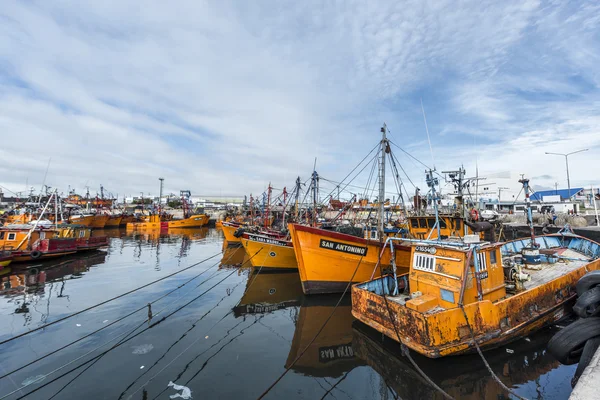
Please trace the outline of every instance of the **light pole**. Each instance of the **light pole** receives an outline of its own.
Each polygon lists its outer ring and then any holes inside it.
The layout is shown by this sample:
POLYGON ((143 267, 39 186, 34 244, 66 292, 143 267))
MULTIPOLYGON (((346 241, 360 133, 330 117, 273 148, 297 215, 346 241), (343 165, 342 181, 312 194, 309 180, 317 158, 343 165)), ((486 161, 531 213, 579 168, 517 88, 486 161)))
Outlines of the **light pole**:
POLYGON ((562 153, 545 152, 545 154, 554 155, 558 155, 563 156, 565 157, 566 167, 567 176, 568 190, 568 194, 569 200, 570 202, 571 195, 570 178, 569 174, 568 157, 570 155, 590 150, 588 149, 584 149, 580 150, 564 154, 562 153))

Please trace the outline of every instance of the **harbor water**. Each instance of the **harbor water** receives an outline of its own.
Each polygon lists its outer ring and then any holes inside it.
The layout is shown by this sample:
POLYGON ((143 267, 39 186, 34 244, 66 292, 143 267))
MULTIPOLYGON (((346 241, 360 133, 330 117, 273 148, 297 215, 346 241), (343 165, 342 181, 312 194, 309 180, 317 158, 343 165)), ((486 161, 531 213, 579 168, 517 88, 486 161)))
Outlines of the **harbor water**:
MULTIPOLYGON (((250 268, 244 249, 227 246, 219 229, 186 229, 174 234, 124 232, 118 229, 95 232, 111 237, 108 249, 36 264, 14 264, 1 271, 0 312, 0 342, 117 297, 111 301, 1 345, 0 399, 158 399, 181 398, 206 399, 256 399, 288 368, 288 372, 264 398, 271 399, 442 399, 402 354, 398 344, 352 319, 350 296, 303 296, 297 271, 269 272, 250 268)), ((567 399, 571 391, 570 381, 576 366, 563 366, 546 352, 546 343, 559 326, 553 326, 484 354, 498 377, 521 396, 531 399, 567 399)), ((412 354, 417 364, 435 383, 456 399, 511 399, 494 380, 477 354, 433 360, 412 354)))

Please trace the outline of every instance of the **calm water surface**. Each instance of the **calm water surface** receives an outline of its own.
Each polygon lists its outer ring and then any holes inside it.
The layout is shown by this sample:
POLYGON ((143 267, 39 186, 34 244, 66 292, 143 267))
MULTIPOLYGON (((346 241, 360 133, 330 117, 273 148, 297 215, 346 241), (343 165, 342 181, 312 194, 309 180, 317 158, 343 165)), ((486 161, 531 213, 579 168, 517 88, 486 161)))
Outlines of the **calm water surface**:
MULTIPOLYGON (((311 344, 313 338, 334 309, 338 296, 303 297, 298 274, 293 272, 269 273, 253 271, 239 264, 249 265, 243 249, 227 247, 219 230, 199 229, 171 235, 126 233, 118 230, 96 232, 111 237, 109 250, 35 265, 15 265, 1 271, 0 312, 0 340, 4 340, 119 295, 206 259, 212 258, 172 277, 42 330, 1 345, 0 375, 4 375, 69 343, 105 326, 103 330, 34 364, 0 379, 0 398, 17 399, 167 399, 186 393, 169 386, 169 382, 188 387, 194 399, 256 399, 310 343, 310 347, 266 398, 273 399, 430 399, 441 398, 410 365, 400 352, 397 344, 352 319, 349 298, 343 300, 317 339, 311 344), (152 318, 149 324, 146 304, 152 303, 152 318), (115 321, 142 307, 140 311, 110 326, 115 321), (102 357, 72 370, 104 352, 102 357)), ((554 330, 547 329, 530 337, 485 354, 497 375, 522 396, 532 399, 567 399, 571 390, 570 381, 576 366, 562 366, 546 352, 545 347, 554 330)), ((436 383, 457 399, 510 399, 489 375, 478 355, 431 360, 415 355, 415 360, 436 383)))

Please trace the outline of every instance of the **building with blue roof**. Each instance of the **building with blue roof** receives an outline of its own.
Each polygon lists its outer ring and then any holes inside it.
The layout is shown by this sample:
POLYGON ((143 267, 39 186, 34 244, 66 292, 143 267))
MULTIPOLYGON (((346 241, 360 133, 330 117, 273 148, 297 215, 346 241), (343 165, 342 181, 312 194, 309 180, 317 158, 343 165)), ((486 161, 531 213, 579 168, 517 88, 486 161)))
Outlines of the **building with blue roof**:
POLYGON ((535 192, 534 194, 530 196, 532 201, 543 201, 544 197, 555 196, 560 196, 560 201, 574 201, 576 196, 580 196, 583 195, 583 188, 579 187, 580 188, 576 188, 566 189, 559 189, 539 191, 535 192))

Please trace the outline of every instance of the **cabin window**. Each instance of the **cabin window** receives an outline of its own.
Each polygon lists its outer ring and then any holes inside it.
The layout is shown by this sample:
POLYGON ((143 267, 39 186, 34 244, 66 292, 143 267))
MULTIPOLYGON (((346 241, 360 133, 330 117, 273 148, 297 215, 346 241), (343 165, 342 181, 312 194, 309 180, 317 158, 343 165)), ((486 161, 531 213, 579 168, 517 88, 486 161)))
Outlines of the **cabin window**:
POLYGON ((418 219, 414 218, 412 219, 411 220, 411 224, 412 228, 419 228, 419 223, 418 219))
POLYGON ((9 233, 7 239, 7 240, 12 241, 10 240, 15 240, 16 236, 16 233, 9 233))
POLYGON ((496 250, 492 250, 491 252, 490 250, 490 264, 497 264, 496 254, 496 250))
POLYGON ((414 253, 413 268, 419 270, 431 272, 435 270, 435 256, 418 253, 414 253))
POLYGON ((477 253, 477 256, 479 271, 485 271, 487 268, 487 257, 485 252, 479 252, 481 253, 477 253))
POLYGON ((440 295, 442 299, 443 300, 452 303, 454 303, 454 293, 451 291, 444 289, 440 289, 440 295))
POLYGON ((461 220, 459 218, 455 218, 457 219, 454 219, 454 229, 457 230, 457 231, 462 229, 461 220))
POLYGON ((427 223, 425 218, 420 218, 419 221, 419 226, 422 228, 427 228, 427 223))
POLYGON ((79 237, 82 238, 85 236, 85 231, 83 230, 82 229, 79 233, 79 237))
POLYGON ((447 228, 446 221, 445 219, 441 218, 439 220, 439 224, 441 229, 445 229, 447 228))
POLYGON ((427 220, 427 224, 429 229, 433 228, 435 224, 435 219, 431 218, 428 218, 427 220))

